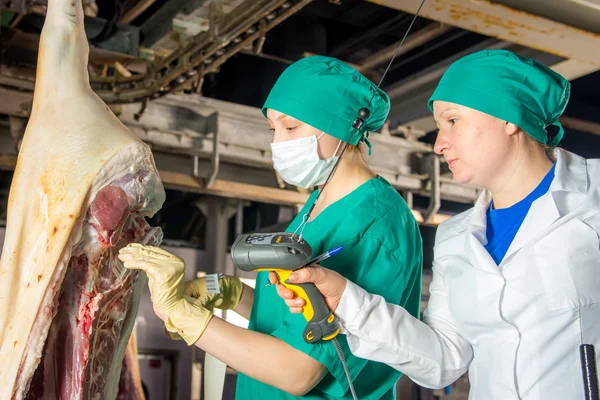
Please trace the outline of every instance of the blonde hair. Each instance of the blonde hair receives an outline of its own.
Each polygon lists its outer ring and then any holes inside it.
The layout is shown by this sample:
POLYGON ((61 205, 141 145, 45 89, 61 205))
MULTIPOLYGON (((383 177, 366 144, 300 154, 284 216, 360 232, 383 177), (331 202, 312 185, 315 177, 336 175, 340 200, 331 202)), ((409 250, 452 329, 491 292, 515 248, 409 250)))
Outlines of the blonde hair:
POLYGON ((354 145, 348 144, 348 146, 346 151, 353 153, 357 152, 364 156, 366 152, 366 144, 362 142, 360 142, 356 145, 354 145))

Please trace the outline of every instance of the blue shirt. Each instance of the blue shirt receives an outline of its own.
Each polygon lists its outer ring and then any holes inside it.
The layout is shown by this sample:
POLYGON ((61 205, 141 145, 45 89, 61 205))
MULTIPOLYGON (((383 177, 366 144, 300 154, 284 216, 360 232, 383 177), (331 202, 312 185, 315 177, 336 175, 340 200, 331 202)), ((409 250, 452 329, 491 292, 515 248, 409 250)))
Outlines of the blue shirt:
POLYGON ((493 200, 487 212, 487 227, 486 231, 487 243, 485 247, 488 252, 497 264, 500 264, 511 244, 527 214, 533 202, 548 191, 554 178, 555 170, 555 165, 554 165, 537 187, 525 198, 512 206, 508 208, 493 210, 493 200))

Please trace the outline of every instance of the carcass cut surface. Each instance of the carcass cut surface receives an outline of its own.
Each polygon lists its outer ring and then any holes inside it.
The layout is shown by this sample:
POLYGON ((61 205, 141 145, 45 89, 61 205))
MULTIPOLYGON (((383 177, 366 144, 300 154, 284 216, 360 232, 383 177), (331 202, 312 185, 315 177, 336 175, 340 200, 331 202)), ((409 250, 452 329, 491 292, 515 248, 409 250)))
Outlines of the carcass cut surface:
POLYGON ((87 61, 89 50, 83 27, 81 0, 49 0, 47 14, 41 38, 33 108, 23 141, 9 196, 6 236, 0 266, 0 399, 114 399, 118 390, 124 354, 132 329, 145 276, 137 272, 125 270, 116 256, 120 248, 131 242, 159 244, 163 236, 160 228, 150 228, 145 218, 155 214, 161 208, 165 195, 150 149, 127 129, 91 89, 88 82, 87 61))

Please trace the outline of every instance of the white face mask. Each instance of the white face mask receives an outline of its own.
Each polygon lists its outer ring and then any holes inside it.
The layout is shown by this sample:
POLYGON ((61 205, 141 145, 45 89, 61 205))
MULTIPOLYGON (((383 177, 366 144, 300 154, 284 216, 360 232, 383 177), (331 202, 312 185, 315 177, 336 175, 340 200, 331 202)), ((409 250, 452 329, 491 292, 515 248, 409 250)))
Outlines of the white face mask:
POLYGON ((279 173, 283 180, 292 185, 307 189, 310 187, 324 184, 338 159, 337 152, 342 142, 341 140, 337 147, 333 157, 325 160, 319 158, 317 141, 323 136, 324 132, 319 138, 312 136, 304 138, 282 142, 271 143, 272 156, 275 170, 279 173))

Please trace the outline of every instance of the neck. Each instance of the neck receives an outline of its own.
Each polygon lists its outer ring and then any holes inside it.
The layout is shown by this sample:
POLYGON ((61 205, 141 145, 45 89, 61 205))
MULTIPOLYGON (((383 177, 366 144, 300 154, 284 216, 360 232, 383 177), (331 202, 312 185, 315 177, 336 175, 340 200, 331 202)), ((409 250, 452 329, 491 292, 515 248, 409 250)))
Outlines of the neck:
POLYGON ((544 150, 541 147, 537 146, 529 151, 521 151, 507 163, 505 167, 492 185, 488 188, 494 201, 494 208, 498 209, 507 208, 519 202, 529 195, 540 183, 554 164, 548 158, 544 150))
POLYGON ((358 151, 346 151, 341 158, 334 174, 323 190, 320 186, 321 193, 316 208, 322 209, 347 195, 371 178, 377 177, 376 175, 368 166, 358 151))

